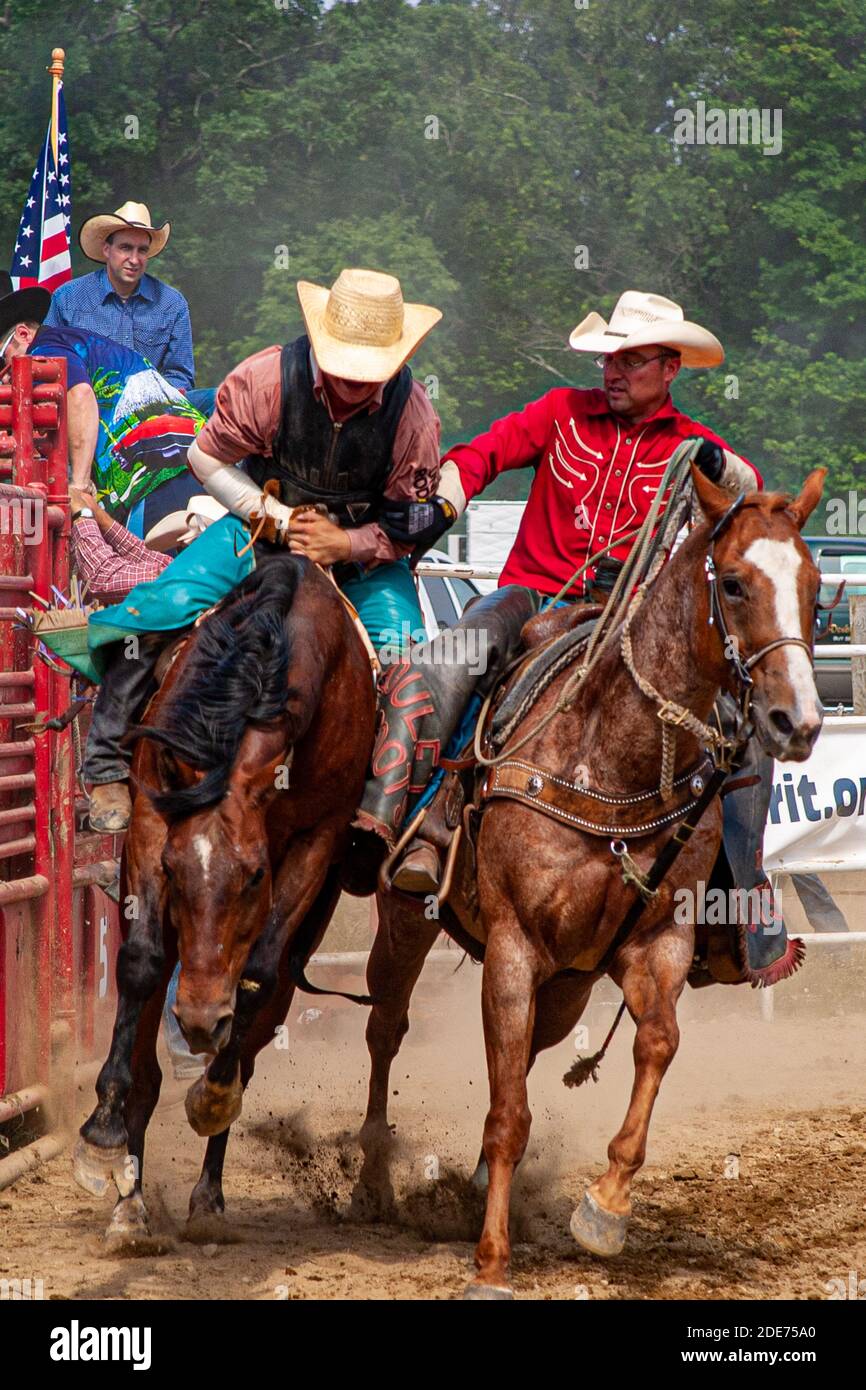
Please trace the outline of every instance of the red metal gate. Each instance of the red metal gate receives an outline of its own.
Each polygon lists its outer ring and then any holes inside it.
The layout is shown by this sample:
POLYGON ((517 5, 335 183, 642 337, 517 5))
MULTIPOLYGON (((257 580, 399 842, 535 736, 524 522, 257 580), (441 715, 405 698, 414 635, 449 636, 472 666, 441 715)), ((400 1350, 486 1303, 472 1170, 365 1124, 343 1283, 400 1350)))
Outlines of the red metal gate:
MULTIPOLYGON (((75 831, 86 812, 86 799, 77 797, 73 728, 36 733, 24 726, 60 715, 70 703, 69 674, 60 662, 55 669, 35 657, 32 637, 15 626, 19 608, 31 609, 35 596, 52 601, 52 586, 68 594, 70 517, 67 483, 66 361, 24 356, 12 361, 11 383, 0 384, 0 1125, 46 1103, 60 1111, 68 1093, 70 1059, 95 1056, 113 1012, 113 964, 119 942, 117 907, 99 886, 112 878, 118 845, 110 838, 75 831)), ((0 1187, 60 1145, 43 1141, 0 1160, 0 1187)))

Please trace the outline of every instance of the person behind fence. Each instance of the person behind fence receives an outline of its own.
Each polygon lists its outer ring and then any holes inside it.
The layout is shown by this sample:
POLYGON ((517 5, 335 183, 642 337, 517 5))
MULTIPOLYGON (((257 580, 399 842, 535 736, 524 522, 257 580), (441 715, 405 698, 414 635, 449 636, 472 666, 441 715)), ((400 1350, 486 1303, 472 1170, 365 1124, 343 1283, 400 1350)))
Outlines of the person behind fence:
MULTIPOLYGON (((391 536, 409 535, 429 546, 499 475, 522 467, 534 470, 527 503, 496 594, 476 602, 459 627, 482 627, 488 635, 489 671, 480 683, 469 667, 436 661, 437 639, 412 651, 411 661, 424 671, 414 690, 426 694, 429 712, 414 704, 407 719, 405 690, 398 674, 392 676, 397 699, 386 700, 381 724, 385 734, 375 750, 373 769, 356 822, 358 863, 363 858, 365 838, 370 862, 376 862, 369 838, 376 835, 382 847, 393 848, 412 796, 424 786, 473 692, 486 694, 518 646, 520 627, 545 598, 553 597, 589 557, 607 548, 609 552, 568 595, 568 600, 605 600, 633 544, 629 536, 647 517, 671 455, 681 442, 695 436, 703 439, 695 461, 705 475, 732 494, 763 486, 756 468, 715 434, 677 409, 669 391, 682 368, 713 368, 725 360, 722 345, 709 330, 685 318, 681 306, 657 294, 628 290, 619 297, 609 322, 592 312, 571 332, 570 347, 593 358, 603 378, 600 389, 557 388, 500 420, 469 443, 451 448, 443 459, 437 496, 423 511, 409 501, 387 503, 381 522, 391 536), (423 737, 416 751, 420 712, 424 716, 423 737)), ((442 873, 438 849, 423 838, 423 827, 391 876, 394 886, 405 892, 435 896, 442 873)), ((769 802, 772 760, 758 756, 765 803, 728 857, 736 859, 737 882, 746 888, 755 880, 754 839, 760 844, 769 802)))
POLYGON ((38 287, 12 292, 9 274, 0 271, 0 357, 5 365, 21 354, 64 358, 67 365, 67 414, 71 484, 75 487, 93 491, 105 510, 142 539, 165 516, 183 507, 191 497, 202 490, 185 465, 188 446, 205 422, 204 416, 139 353, 83 328, 43 326, 52 299, 48 291, 38 287))
POLYGON ((137 585, 156 578, 170 564, 173 550, 191 542, 212 522, 225 514, 225 509, 207 495, 193 496, 183 510, 166 517, 150 531, 147 542, 142 541, 100 507, 91 493, 70 486, 71 555, 75 571, 86 584, 88 601, 113 602, 125 596, 137 585))
POLYGON ((166 247, 172 230, 169 221, 154 226, 146 204, 128 200, 113 213, 89 217, 80 228, 79 243, 86 257, 99 264, 100 269, 74 279, 57 288, 45 322, 47 326, 85 329, 110 339, 146 357, 170 384, 187 394, 192 403, 207 415, 206 400, 213 392, 195 391, 194 351, 189 306, 183 293, 148 272, 150 264, 166 247))

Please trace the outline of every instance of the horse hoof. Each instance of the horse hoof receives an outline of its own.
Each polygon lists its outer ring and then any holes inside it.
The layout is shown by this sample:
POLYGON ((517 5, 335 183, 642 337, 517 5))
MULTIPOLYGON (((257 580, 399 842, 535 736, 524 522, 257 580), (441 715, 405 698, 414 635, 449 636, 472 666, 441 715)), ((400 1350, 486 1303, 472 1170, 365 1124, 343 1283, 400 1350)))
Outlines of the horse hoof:
POLYGON ((149 1216, 143 1199, 139 1192, 119 1200, 114 1209, 105 1234, 105 1245, 112 1249, 133 1245, 137 1238, 150 1237, 149 1216))
POLYGON ((575 1210, 570 1221, 571 1234, 582 1247, 595 1255, 606 1257, 618 1255, 624 1249, 629 1217, 609 1212, 602 1208, 589 1193, 585 1192, 580 1204, 575 1210))
MULTIPOLYGON (((78 1185, 92 1195, 102 1198, 117 1179, 126 1186, 126 1170, 132 1161, 124 1146, 108 1148, 100 1148, 79 1137, 73 1152, 73 1176, 78 1185)), ((135 1185, 133 1179, 129 1191, 135 1185)))
POLYGON ((462 1296, 463 1301, 490 1301, 497 1300, 514 1301, 514 1292, 509 1287, 488 1285, 475 1282, 471 1282, 466 1287, 462 1296))
POLYGON ((240 1116, 242 1109, 243 1090, 240 1079, 239 1066, 232 1081, 225 1085, 209 1082, 206 1074, 198 1079, 188 1090, 185 1102, 185 1107, 188 1120, 195 1133, 202 1137, 210 1137, 222 1133, 240 1116))

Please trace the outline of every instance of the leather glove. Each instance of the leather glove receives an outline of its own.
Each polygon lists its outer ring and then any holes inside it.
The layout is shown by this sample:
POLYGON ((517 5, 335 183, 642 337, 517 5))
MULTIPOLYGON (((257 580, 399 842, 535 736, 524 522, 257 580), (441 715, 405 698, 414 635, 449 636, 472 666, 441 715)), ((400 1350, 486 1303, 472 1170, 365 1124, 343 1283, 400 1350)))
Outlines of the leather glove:
POLYGON ((721 446, 713 441, 698 436, 701 440, 701 445, 694 458, 694 462, 707 479, 714 483, 718 483, 724 470, 725 464, 724 451, 721 446))
POLYGON ((378 519, 379 524, 388 536, 398 544, 429 548, 454 522, 457 516, 456 509, 445 498, 437 497, 431 501, 419 502, 406 500, 384 499, 378 519))

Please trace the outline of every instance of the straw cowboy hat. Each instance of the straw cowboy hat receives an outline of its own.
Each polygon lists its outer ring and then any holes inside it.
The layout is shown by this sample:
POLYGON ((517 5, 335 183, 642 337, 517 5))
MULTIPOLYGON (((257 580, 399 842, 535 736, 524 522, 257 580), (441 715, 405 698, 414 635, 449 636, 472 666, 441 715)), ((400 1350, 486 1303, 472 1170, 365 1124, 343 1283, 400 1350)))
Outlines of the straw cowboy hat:
POLYGON ((363 269, 344 269, 330 290, 306 281, 298 281, 297 292, 308 333, 318 365, 327 374, 358 382, 385 382, 395 375, 442 316, 441 310, 424 305, 404 303, 399 280, 390 275, 363 269))
POLYGON ((671 300, 658 295, 631 290, 621 294, 608 323, 597 313, 591 312, 571 333, 569 343, 574 350, 596 354, 609 354, 652 345, 666 346, 680 350, 684 367, 714 367, 724 362, 724 351, 718 339, 706 329, 685 319, 682 308, 671 300))
POLYGON ((145 544, 150 548, 163 553, 195 540, 209 525, 227 515, 227 509, 208 494, 190 496, 186 508, 166 515, 149 530, 144 538, 145 544))
POLYGON ((152 225, 149 210, 145 204, 127 201, 113 214, 100 214, 87 219, 79 231, 79 242, 82 250, 88 258, 99 262, 103 262, 102 247, 107 237, 125 226, 151 233, 151 242, 148 254, 151 259, 163 250, 169 238, 171 226, 170 222, 165 222, 158 228, 152 225))
POLYGON ((0 339, 4 338, 8 331, 20 323, 33 321, 41 324, 47 314, 51 301, 51 293, 42 287, 34 286, 13 290, 11 277, 7 271, 0 269, 0 339))

